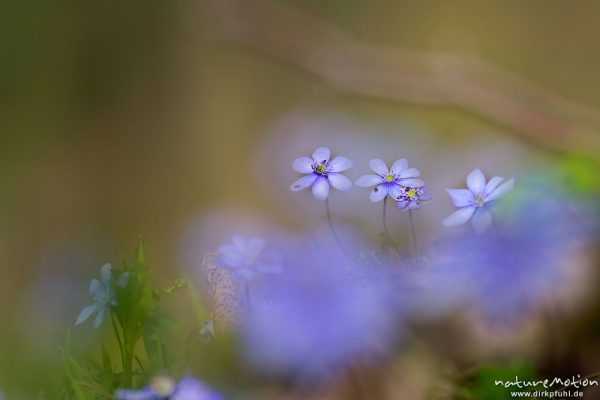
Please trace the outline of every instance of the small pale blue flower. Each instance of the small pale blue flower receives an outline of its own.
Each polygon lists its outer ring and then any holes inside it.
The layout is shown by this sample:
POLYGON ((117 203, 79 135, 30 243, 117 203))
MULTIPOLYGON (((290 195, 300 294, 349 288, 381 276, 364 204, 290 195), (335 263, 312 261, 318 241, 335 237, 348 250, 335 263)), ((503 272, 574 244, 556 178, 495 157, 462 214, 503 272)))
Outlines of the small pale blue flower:
POLYGON ((266 241, 262 238, 256 237, 247 239, 237 235, 232 237, 232 243, 223 245, 219 248, 216 262, 219 266, 232 269, 241 280, 247 281, 253 277, 255 273, 279 273, 282 269, 281 263, 282 259, 281 254, 274 250, 266 249, 266 241))
POLYGON ((452 214, 443 221, 444 226, 455 226, 465 224, 470 218, 473 227, 477 233, 482 233, 489 228, 493 220, 493 218, 490 208, 494 201, 507 192, 511 190, 514 184, 514 179, 512 178, 506 181, 500 177, 493 177, 487 183, 485 176, 479 169, 474 169, 467 177, 466 181, 468 189, 446 189, 453 203, 459 209, 452 214))
POLYGON ((426 201, 430 201, 432 199, 432 195, 428 192, 426 186, 420 187, 406 187, 402 186, 402 194, 396 198, 397 204, 396 202, 398 210, 403 210, 407 209, 411 210, 420 208, 421 204, 426 201))
MULTIPOLYGON (((101 267, 100 280, 94 279, 90 282, 89 292, 92 297, 93 304, 84 308, 80 313, 74 325, 78 325, 86 321, 92 314, 97 313, 96 317, 93 324, 95 328, 101 325, 106 313, 111 307, 116 305, 115 293, 111 286, 112 282, 112 276, 111 265, 108 263, 101 267)), ((121 287, 125 287, 129 278, 129 273, 127 272, 120 275, 116 283, 121 287)))
POLYGON ((406 159, 400 159, 395 161, 390 169, 385 162, 379 159, 374 159, 369 162, 371 168, 376 174, 364 175, 358 179, 355 184, 362 187, 366 187, 377 186, 370 192, 370 201, 377 202, 382 200, 389 194, 392 198, 396 199, 402 195, 403 191, 402 187, 421 187, 425 185, 423 181, 417 178, 420 176, 420 170, 413 168, 409 168, 408 163, 406 159))
POLYGON ((292 165, 293 169, 300 173, 308 174, 299 179, 290 186, 290 191, 298 191, 312 186, 312 192, 315 198, 322 201, 326 200, 329 194, 329 187, 332 186, 336 189, 342 191, 346 191, 350 189, 352 185, 351 181, 347 177, 340 173, 352 167, 352 161, 345 157, 339 156, 330 161, 330 149, 323 147, 319 147, 313 152, 312 158, 306 157, 301 157, 295 160, 292 165))

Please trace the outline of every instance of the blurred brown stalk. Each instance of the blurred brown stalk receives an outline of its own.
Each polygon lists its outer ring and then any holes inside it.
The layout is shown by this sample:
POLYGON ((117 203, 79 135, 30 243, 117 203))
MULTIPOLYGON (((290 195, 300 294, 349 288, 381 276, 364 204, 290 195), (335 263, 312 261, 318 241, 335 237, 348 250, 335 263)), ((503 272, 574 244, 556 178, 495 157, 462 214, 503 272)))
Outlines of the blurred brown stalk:
POLYGON ((478 58, 386 47, 362 43, 331 24, 313 16, 280 3, 270 1, 210 0, 232 39, 289 63, 348 93, 410 103, 439 106, 454 106, 488 119, 513 130, 527 140, 552 151, 574 151, 598 159, 600 155, 600 136, 595 129, 600 126, 600 112, 561 96, 524 78, 478 58))

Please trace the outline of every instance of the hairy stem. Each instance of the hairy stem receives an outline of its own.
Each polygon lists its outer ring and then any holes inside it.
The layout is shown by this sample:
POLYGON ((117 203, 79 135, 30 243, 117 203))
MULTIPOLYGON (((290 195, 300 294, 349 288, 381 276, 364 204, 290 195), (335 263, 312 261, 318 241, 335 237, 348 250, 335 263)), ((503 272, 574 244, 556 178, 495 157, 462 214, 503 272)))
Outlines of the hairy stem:
POLYGON ((383 200, 382 223, 383 221, 383 233, 385 242, 390 246, 391 250, 392 257, 396 258, 396 262, 401 263, 401 253, 397 243, 393 240, 388 228, 387 223, 387 202, 388 198, 386 194, 386 196, 383 200))
POLYGON ((347 252, 338 235, 332 220, 331 212, 328 197, 325 201, 326 211, 328 223, 333 236, 338 246, 343 253, 348 256, 348 252, 347 252))
POLYGON ((419 256, 417 240, 415 226, 413 216, 413 210, 409 208, 409 219, 411 230, 413 249, 413 254, 414 260, 417 264, 419 256))

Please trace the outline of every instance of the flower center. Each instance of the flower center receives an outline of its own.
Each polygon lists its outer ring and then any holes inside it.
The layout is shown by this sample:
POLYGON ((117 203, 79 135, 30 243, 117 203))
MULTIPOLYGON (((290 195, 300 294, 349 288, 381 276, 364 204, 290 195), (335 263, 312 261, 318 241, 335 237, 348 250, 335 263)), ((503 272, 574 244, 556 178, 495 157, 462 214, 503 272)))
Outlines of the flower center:
POLYGON ((402 187, 402 194, 395 199, 398 201, 403 201, 420 203, 421 199, 420 198, 424 193, 423 189, 408 187, 402 187))
POLYGON ((485 202, 485 197, 480 194, 481 195, 477 195, 474 200, 474 205, 478 207, 479 207, 483 206, 485 202))
POLYGON ((319 175, 326 177, 327 175, 327 163, 323 163, 319 164, 316 163, 312 164, 312 166, 313 172, 319 175))
POLYGON ((394 181, 395 180, 395 176, 393 174, 389 173, 385 176, 385 181, 388 183, 390 183, 394 181))

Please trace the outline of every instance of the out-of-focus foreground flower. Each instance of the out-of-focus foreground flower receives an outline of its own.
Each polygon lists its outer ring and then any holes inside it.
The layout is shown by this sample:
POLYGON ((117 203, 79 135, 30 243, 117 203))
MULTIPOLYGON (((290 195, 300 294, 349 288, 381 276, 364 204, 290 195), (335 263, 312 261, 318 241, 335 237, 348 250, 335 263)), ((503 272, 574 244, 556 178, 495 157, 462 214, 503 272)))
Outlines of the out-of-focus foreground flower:
POLYGON ((377 186, 370 192, 370 201, 375 202, 383 200, 388 194, 395 199, 401 196, 403 193, 402 187, 420 187, 424 186, 424 181, 417 179, 420 175, 420 171, 415 168, 409 168, 408 163, 406 159, 400 159, 395 161, 390 169, 385 162, 379 159, 373 159, 368 163, 375 174, 361 176, 355 183, 359 186, 364 187, 377 186))
POLYGON ((393 294, 389 287, 389 282, 378 269, 352 263, 343 254, 327 251, 326 247, 319 250, 300 248, 295 252, 296 257, 290 259, 283 274, 266 279, 254 288, 252 296, 254 306, 246 316, 241 326, 246 352, 251 363, 265 372, 274 374, 291 375, 304 383, 320 381, 342 371, 353 359, 374 357, 390 342, 398 310, 390 299, 393 294))
POLYGON ((282 258, 280 253, 271 249, 266 249, 266 241, 262 238, 245 238, 237 235, 232 237, 232 243, 223 245, 218 249, 218 256, 216 260, 217 265, 233 270, 238 278, 246 281, 252 278, 255 273, 277 273, 281 272, 281 266, 282 258))
POLYGON ((506 181, 500 177, 494 177, 487 182, 485 176, 479 169, 474 169, 467 177, 466 181, 468 189, 447 189, 453 203, 459 209, 444 220, 443 223, 446 226, 452 226, 461 225, 471 219, 472 225, 476 232, 481 233, 488 229, 492 223, 493 219, 492 213, 490 209, 493 201, 497 199, 512 188, 514 184, 514 179, 510 179, 506 181))
POLYGON ((504 219, 501 229, 481 235, 465 233, 445 241, 438 250, 431 271, 431 278, 437 282, 436 286, 444 302, 451 302, 451 298, 461 297, 463 304, 478 311, 487 321, 510 322, 517 321, 533 310, 540 307, 568 282, 567 275, 578 272, 567 268, 578 264, 572 262, 576 257, 578 246, 585 242, 591 233, 578 219, 585 218, 585 214, 576 215, 577 203, 547 185, 528 185, 527 193, 514 201, 502 215, 504 219))
POLYGON ((345 157, 339 156, 330 161, 330 150, 324 147, 320 147, 315 150, 312 155, 312 159, 308 157, 301 157, 295 160, 292 165, 294 170, 298 172, 306 175, 295 182, 290 186, 290 190, 294 191, 298 191, 312 186, 312 192, 315 198, 322 201, 326 200, 329 194, 329 187, 332 186, 336 189, 342 191, 346 191, 350 189, 352 185, 351 181, 347 177, 340 173, 352 167, 353 164, 351 160, 345 157))
POLYGON ((212 400, 223 400, 224 398, 220 393, 212 389, 193 377, 189 376, 183 378, 177 385, 172 378, 164 376, 160 376, 153 379, 152 383, 147 387, 137 390, 118 390, 115 395, 118 400, 212 400))
MULTIPOLYGON (((98 312, 93 324, 95 328, 96 328, 102 324, 105 314, 111 307, 116 305, 115 293, 112 287, 112 274, 111 265, 107 263, 101 267, 100 280, 94 279, 90 282, 89 292, 92 297, 93 304, 84 308, 80 313, 75 323, 77 325, 78 325, 86 321, 93 313, 98 312)), ((129 277, 129 273, 124 273, 117 279, 117 284, 122 287, 126 287, 129 277)))

